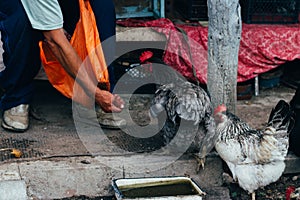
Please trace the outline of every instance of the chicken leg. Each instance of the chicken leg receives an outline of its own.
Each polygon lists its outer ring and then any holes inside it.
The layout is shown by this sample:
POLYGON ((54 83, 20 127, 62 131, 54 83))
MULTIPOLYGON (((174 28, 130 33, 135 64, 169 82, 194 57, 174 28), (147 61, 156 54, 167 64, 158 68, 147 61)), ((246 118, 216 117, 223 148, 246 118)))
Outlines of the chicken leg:
POLYGON ((251 194, 252 200, 255 200, 256 196, 255 198, 255 192, 252 192, 251 194))

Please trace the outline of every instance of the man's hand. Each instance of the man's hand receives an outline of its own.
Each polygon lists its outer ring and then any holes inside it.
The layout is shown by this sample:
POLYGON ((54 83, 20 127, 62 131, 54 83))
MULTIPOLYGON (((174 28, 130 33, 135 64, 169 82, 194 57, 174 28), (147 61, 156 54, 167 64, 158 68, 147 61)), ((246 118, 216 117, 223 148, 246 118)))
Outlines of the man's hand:
POLYGON ((121 97, 115 94, 111 94, 110 92, 104 90, 100 90, 100 89, 96 91, 95 98, 95 102, 106 112, 121 112, 124 107, 124 102, 121 98, 121 97))

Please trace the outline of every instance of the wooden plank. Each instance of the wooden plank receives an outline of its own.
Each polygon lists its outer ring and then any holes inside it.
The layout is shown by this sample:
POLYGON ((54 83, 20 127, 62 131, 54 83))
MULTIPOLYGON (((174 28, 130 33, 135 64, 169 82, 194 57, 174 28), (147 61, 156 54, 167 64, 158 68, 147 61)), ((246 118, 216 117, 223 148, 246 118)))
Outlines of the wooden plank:
POLYGON ((166 41, 166 39, 165 35, 159 33, 151 28, 147 27, 136 27, 138 28, 127 27, 117 26, 116 31, 117 31, 116 38, 117 42, 122 41, 162 41, 166 41))

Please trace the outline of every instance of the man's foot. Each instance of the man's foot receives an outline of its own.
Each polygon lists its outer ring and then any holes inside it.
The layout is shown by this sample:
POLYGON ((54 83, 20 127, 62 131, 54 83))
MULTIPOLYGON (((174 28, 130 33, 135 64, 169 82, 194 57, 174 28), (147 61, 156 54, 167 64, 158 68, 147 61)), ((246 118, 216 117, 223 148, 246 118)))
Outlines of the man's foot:
POLYGON ((127 124, 125 119, 115 116, 117 115, 112 113, 108 113, 104 112, 101 108, 96 108, 96 110, 97 118, 101 127, 109 129, 120 129, 126 127, 127 124))
POLYGON ((27 130, 29 125, 29 105, 27 104, 20 104, 20 105, 9 109, 5 111, 4 112, 2 122, 2 127, 5 129, 12 131, 19 132, 23 132, 27 130))

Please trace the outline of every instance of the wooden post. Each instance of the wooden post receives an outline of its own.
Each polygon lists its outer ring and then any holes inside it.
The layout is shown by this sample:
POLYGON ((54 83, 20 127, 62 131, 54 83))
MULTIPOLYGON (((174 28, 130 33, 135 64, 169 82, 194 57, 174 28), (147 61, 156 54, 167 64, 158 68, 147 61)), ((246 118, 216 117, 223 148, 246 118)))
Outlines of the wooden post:
POLYGON ((239 0, 208 0, 208 15, 209 19, 208 38, 208 65, 207 84, 212 100, 213 108, 224 103, 231 112, 235 113, 236 109, 236 94, 237 78, 238 56, 242 27, 239 0))

